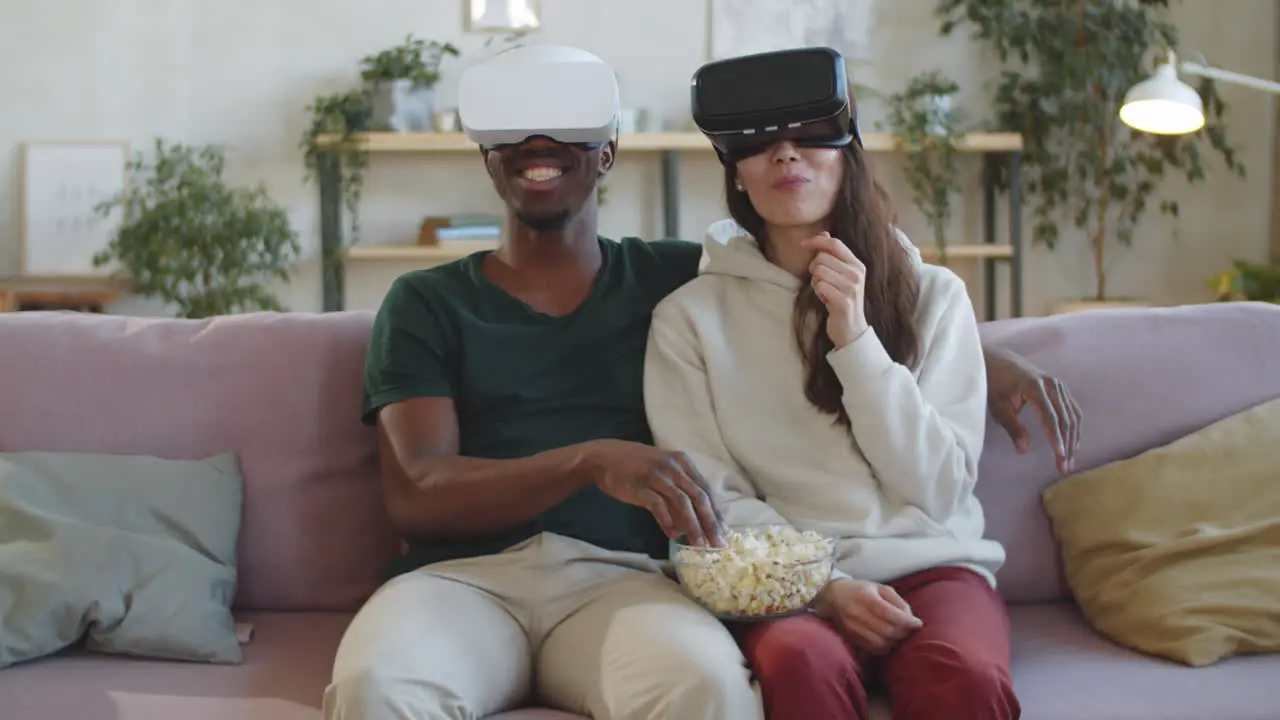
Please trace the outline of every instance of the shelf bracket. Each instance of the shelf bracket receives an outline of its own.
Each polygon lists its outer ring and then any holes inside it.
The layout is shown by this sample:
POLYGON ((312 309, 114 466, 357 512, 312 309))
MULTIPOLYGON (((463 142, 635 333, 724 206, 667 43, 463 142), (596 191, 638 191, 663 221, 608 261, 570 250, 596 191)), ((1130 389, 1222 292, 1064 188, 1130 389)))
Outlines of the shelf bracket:
POLYGON ((343 245, 341 177, 341 167, 337 152, 325 151, 317 155, 317 172, 319 180, 321 236, 322 307, 324 312, 343 311, 345 303, 345 275, 342 254, 343 245))
POLYGON ((672 150, 667 150, 662 152, 662 195, 663 217, 663 237, 668 238, 679 238, 679 218, 680 214, 679 199, 679 152, 672 150))

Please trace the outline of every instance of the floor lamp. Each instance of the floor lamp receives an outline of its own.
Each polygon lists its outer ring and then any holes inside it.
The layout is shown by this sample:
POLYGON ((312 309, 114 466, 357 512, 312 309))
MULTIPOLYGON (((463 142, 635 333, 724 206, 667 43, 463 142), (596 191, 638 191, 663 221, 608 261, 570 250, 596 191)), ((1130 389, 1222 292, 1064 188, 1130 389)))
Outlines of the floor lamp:
MULTIPOLYGON (((1176 135, 1194 132, 1203 127, 1205 122, 1203 103, 1199 93, 1178 78, 1179 72, 1189 76, 1199 76, 1280 95, 1280 83, 1189 62, 1178 63, 1176 55, 1170 50, 1168 60, 1159 66, 1151 77, 1136 84, 1128 91, 1119 113, 1121 120, 1134 129, 1155 134, 1176 135)), ((1273 197, 1271 255, 1274 262, 1280 263, 1280 197, 1273 197)), ((1273 162, 1274 172, 1280 172, 1280 148, 1276 148, 1277 158, 1273 162)), ((1273 187, 1280 187, 1280 178, 1273 178, 1273 187)))
POLYGON ((1244 86, 1280 95, 1280 83, 1215 68, 1203 64, 1188 62, 1178 63, 1175 53, 1170 52, 1168 61, 1160 65, 1151 77, 1136 84, 1128 92, 1119 113, 1120 119, 1127 125, 1138 130, 1155 134, 1176 135, 1194 132, 1205 126, 1205 117, 1202 99, 1197 91, 1179 79, 1179 74, 1209 78, 1226 83, 1244 86))

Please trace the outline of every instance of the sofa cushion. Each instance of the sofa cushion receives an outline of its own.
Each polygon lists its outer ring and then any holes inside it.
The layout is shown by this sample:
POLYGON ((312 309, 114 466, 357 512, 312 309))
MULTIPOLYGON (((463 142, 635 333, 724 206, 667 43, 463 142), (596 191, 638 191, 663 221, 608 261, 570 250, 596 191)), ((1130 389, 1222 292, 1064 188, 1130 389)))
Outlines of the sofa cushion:
POLYGON ((1280 400, 1273 400, 1218 422, 1171 444, 1061 480, 1044 490, 1044 505, 1063 550, 1066 574, 1075 597, 1095 629, 1126 646, 1198 667, 1238 653, 1280 652, 1280 491, 1276 449, 1280 444, 1280 400))
MULTIPOLYGON (((1280 306, 1264 303, 1226 303, 1178 307, 1099 310, 1051 317, 1011 319, 982 324, 981 331, 986 344, 1010 348, 1066 382, 1084 412, 1075 470, 1084 471, 1166 444, 1235 413, 1280 396, 1280 306)), ((1040 500, 1042 489, 1059 478, 1049 446, 1031 409, 1021 415, 1032 435, 1032 452, 1019 456, 1004 429, 989 421, 976 491, 985 509, 988 536, 1004 543, 1008 556, 997 577, 1002 596, 1019 603, 1069 598, 1058 550, 1040 500)))
POLYGON ((207 459, 184 461, 140 456, 33 452, 0 454, 0 668, 53 653, 82 641, 96 651, 189 661, 240 662, 241 653, 231 612, 236 586, 236 546, 241 520, 243 485, 234 454, 224 453, 207 459))
POLYGON ((237 606, 246 609, 354 610, 372 591, 397 547, 380 502, 375 432, 359 423, 362 367, 372 320, 371 313, 258 313, 203 320, 128 317, 78 313, 28 312, 0 314, 0 394, 5 400, 0 417, 0 451, 59 451, 137 454, 176 459, 202 458, 226 451, 237 453, 245 483, 245 508, 239 545, 237 606))
POLYGON ((1130 651, 1103 638, 1091 628, 1074 603, 1062 602, 1011 607, 1010 615, 1013 631, 1013 681, 1026 719, 1041 720, 1275 720, 1280 703, 1280 655, 1259 655, 1236 657, 1213 666, 1193 668, 1130 651))

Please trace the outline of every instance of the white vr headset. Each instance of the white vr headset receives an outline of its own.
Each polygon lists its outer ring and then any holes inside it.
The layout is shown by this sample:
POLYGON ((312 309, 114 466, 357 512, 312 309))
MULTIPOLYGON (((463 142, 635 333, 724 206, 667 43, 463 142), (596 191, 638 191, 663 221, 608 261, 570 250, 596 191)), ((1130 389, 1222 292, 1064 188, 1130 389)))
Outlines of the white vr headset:
POLYGON ((517 144, 533 136, 546 136, 558 142, 596 147, 616 138, 620 109, 620 94, 614 71, 598 57, 584 50, 566 46, 536 45, 511 49, 467 68, 460 77, 458 89, 458 108, 461 124, 468 138, 485 148, 517 144))

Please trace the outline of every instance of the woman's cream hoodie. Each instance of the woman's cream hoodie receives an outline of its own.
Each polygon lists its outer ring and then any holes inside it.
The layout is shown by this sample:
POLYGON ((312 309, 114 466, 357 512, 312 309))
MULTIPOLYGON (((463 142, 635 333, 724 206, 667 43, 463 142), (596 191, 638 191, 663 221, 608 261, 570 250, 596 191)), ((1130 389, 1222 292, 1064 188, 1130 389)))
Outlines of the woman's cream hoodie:
POLYGON ((825 357, 840 380, 853 436, 808 402, 803 393, 804 371, 792 328, 793 303, 802 281, 764 258, 755 241, 730 219, 708 229, 700 276, 668 296, 654 311, 645 366, 645 400, 650 425, 658 446, 687 452, 716 491, 730 525, 784 522, 839 537, 837 569, 856 578, 885 582, 934 566, 969 566, 991 581, 1005 557, 1002 545, 984 537, 984 513, 973 493, 986 422, 986 374, 976 318, 963 281, 946 268, 922 263, 917 249, 899 233, 919 276, 920 294, 915 320, 921 342, 918 362, 911 369, 892 360, 873 330, 825 357))

